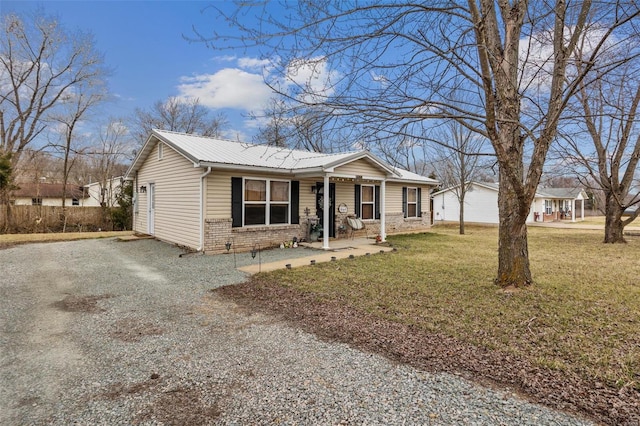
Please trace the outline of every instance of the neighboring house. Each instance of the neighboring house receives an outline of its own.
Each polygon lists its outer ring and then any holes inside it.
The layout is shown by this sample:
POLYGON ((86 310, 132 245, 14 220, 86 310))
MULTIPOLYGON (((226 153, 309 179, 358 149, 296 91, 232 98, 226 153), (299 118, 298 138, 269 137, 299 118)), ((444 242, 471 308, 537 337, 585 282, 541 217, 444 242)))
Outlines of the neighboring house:
MULTIPOLYGON (((538 188, 526 222, 566 220, 575 221, 577 216, 584 221, 584 202, 588 197, 584 190, 577 188, 538 188)), ((470 187, 465 195, 464 220, 468 223, 499 224, 498 198, 498 185, 494 183, 476 182, 470 182, 470 187)), ((455 186, 432 194, 434 217, 434 222, 459 222, 459 202, 455 186)))
MULTIPOLYGON (((12 190, 11 199, 14 205, 58 206, 62 206, 63 194, 63 184, 45 183, 23 183, 17 185, 18 189, 12 190)), ((65 206, 81 206, 86 198, 83 188, 77 185, 68 184, 66 188, 65 200, 65 206)))
POLYGON ((103 186, 103 182, 94 182, 83 186, 87 196, 84 202, 83 206, 88 207, 102 207, 100 206, 114 207, 118 207, 117 197, 123 182, 123 177, 116 177, 106 181, 103 186))
POLYGON ((370 235, 379 235, 383 241, 387 234, 430 229, 429 193, 438 181, 403 170, 396 169, 367 151, 332 154, 326 154, 243 143, 154 129, 125 175, 134 182, 134 231, 153 235, 159 239, 204 252, 223 252, 228 241, 239 251, 258 245, 265 247, 308 236, 309 224, 319 223, 323 231, 323 248, 330 249, 330 237, 346 237, 346 218, 353 215, 362 218, 370 235))

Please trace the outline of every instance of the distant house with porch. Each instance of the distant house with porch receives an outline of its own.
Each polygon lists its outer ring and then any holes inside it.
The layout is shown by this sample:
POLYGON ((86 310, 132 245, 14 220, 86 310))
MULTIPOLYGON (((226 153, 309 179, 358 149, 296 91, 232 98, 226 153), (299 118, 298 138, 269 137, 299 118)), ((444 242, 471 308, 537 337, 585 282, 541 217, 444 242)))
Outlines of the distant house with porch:
POLYGON ((266 247, 308 236, 310 225, 317 224, 322 230, 323 248, 329 249, 331 238, 346 238, 348 229, 347 217, 361 218, 368 233, 384 240, 387 234, 426 230, 431 227, 429 193, 439 182, 403 169, 393 167, 368 151, 327 154, 244 143, 181 133, 153 130, 125 176, 134 182, 134 231, 153 235, 159 239, 196 250, 210 253, 223 252, 228 241, 238 250, 249 249, 256 245, 266 247))
MULTIPOLYGON (((584 220, 584 202, 589 198, 582 188, 545 188, 539 187, 536 193, 526 222, 543 222, 565 220, 571 221, 584 220)), ((465 195, 464 214, 465 223, 494 224, 499 224, 498 197, 498 184, 494 183, 480 182, 468 182, 469 187, 465 195)), ((444 189, 432 194, 434 219, 434 223, 459 222, 460 207, 458 193, 459 185, 444 189)))

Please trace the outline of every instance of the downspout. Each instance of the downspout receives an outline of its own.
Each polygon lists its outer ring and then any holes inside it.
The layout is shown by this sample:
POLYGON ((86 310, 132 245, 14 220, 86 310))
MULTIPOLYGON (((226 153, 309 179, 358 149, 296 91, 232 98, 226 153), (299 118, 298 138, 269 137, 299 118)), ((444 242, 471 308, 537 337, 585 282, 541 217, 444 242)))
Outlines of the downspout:
POLYGON ((205 198, 206 192, 205 194, 206 177, 210 174, 212 170, 211 166, 209 166, 206 171, 201 175, 200 192, 200 245, 198 251, 204 252, 204 239, 205 227, 204 220, 205 212, 204 214, 205 204, 205 198))

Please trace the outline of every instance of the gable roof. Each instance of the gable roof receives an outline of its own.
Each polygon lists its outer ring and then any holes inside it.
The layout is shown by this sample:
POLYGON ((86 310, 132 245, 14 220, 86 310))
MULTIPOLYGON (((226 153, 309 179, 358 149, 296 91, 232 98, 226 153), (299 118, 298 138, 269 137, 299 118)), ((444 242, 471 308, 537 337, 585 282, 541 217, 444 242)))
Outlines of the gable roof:
POLYGON ((129 177, 139 169, 151 152, 156 143, 163 142, 190 161, 197 167, 207 167, 245 169, 287 173, 332 172, 335 168, 363 158, 367 160, 383 171, 390 179, 402 181, 413 181, 433 184, 437 184, 437 181, 405 170, 394 168, 368 151, 358 151, 330 154, 299 150, 263 145, 259 145, 201 136, 154 129, 125 175, 129 177))
MULTIPOLYGON (((538 187, 536 191, 535 198, 560 199, 578 199, 581 194, 583 194, 583 198, 586 198, 583 188, 544 188, 538 187)), ((496 183, 469 181, 467 184, 475 185, 489 189, 497 192, 500 186, 496 183)), ((454 190, 461 185, 456 185, 451 187, 441 190, 432 194, 433 196, 454 190)))
POLYGON ((585 191, 581 188, 542 188, 538 187, 536 196, 547 198, 564 199, 577 199, 585 191))
MULTIPOLYGON (((12 196, 18 198, 62 198, 63 192, 63 184, 47 183, 24 183, 18 185, 18 188, 12 191, 12 196)), ((81 187, 77 185, 67 184, 66 191, 66 198, 84 198, 86 195, 81 187)))
MULTIPOLYGON (((498 192, 498 184, 496 183, 483 182, 471 181, 466 181, 466 185, 477 186, 492 190, 498 192)), ((436 192, 431 195, 434 196, 454 190, 460 187, 460 184, 459 184, 441 190, 436 192)))

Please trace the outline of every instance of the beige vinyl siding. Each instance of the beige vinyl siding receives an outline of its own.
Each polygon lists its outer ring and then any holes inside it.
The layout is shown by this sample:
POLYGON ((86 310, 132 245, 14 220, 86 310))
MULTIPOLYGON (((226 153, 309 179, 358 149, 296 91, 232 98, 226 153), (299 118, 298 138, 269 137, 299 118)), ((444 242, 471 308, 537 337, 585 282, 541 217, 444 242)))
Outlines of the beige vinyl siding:
POLYGON ((335 174, 340 175, 351 175, 369 177, 377 177, 384 178, 385 176, 384 172, 377 166, 368 160, 364 159, 360 159, 349 163, 345 165, 337 167, 335 170, 335 174))
POLYGON ((346 204, 348 208, 347 214, 351 215, 355 214, 355 184, 352 182, 336 182, 336 194, 335 209, 337 213, 337 207, 341 204, 346 204))
POLYGON ((138 186, 145 185, 147 189, 147 194, 140 194, 137 225, 137 230, 147 232, 147 219, 149 187, 150 182, 155 184, 155 218, 154 235, 160 239, 193 248, 199 248, 200 244, 200 176, 206 169, 192 167, 194 164, 166 145, 164 146, 162 159, 158 159, 158 145, 156 145, 138 173, 138 186))
POLYGON ((413 186, 410 184, 394 183, 388 182, 385 187, 386 193, 386 210, 385 208, 386 213, 400 213, 403 211, 402 204, 402 188, 406 186, 413 186))
POLYGON ((388 182, 386 185, 386 197, 387 201, 386 210, 387 213, 402 213, 402 188, 405 187, 421 188, 421 210, 424 212, 429 211, 430 205, 430 197, 429 192, 431 187, 423 185, 419 185, 411 183, 406 183, 388 182))
POLYGON ((316 185, 316 182, 319 182, 323 180, 322 178, 317 179, 311 178, 304 179, 299 179, 299 186, 300 190, 299 197, 299 216, 302 223, 305 217, 305 208, 308 208, 310 212, 309 215, 313 217, 316 213, 316 194, 311 191, 312 186, 316 185))
POLYGON ((231 218, 231 177, 241 177, 242 173, 230 171, 222 171, 213 169, 207 178, 206 215, 204 216, 208 219, 226 219, 231 218))

